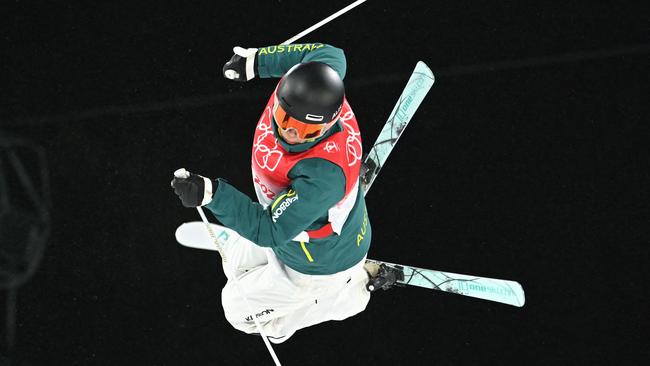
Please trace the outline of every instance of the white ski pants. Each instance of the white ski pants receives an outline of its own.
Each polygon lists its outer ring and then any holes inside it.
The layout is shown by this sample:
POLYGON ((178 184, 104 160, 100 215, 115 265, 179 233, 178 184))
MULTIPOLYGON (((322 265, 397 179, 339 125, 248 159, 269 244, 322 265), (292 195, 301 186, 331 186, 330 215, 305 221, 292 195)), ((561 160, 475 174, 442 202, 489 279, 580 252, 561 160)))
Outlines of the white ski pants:
POLYGON ((273 343, 282 343, 294 334, 297 330, 330 320, 342 320, 359 313, 365 309, 370 299, 370 294, 365 287, 368 277, 363 267, 365 258, 352 268, 332 275, 305 275, 289 268, 279 261, 271 249, 258 246, 242 237, 235 242, 227 244, 224 249, 227 259, 223 266, 228 281, 222 291, 222 303, 226 319, 237 329, 246 333, 259 333, 253 320, 252 316, 256 317, 273 343), (254 314, 249 309, 242 294, 246 297, 254 314), (237 285, 234 280, 235 276, 239 280, 237 285))

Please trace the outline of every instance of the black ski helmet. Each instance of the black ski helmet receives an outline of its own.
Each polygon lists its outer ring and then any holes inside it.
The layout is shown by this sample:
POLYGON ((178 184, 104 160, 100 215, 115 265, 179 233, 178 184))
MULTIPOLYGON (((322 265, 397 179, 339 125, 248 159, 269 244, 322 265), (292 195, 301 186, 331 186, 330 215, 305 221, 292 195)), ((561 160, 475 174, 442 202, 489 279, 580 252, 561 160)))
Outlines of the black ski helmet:
POLYGON ((304 123, 315 124, 329 123, 337 116, 341 109, 345 93, 343 82, 336 71, 327 64, 315 61, 294 65, 282 78, 277 89, 277 98, 279 103, 288 115, 304 123))

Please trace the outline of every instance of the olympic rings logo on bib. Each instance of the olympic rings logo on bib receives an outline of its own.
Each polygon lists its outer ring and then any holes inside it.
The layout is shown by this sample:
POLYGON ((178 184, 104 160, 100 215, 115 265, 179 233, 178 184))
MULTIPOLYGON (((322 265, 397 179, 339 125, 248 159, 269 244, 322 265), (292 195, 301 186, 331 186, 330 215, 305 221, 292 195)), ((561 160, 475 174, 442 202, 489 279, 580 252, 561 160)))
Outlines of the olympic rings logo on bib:
POLYGON ((269 116, 266 120, 268 123, 264 121, 264 113, 262 116, 258 128, 263 131, 257 138, 254 144, 254 149, 253 153, 256 164, 262 169, 266 169, 273 172, 279 164, 283 156, 283 152, 278 149, 278 142, 274 139, 274 145, 270 147, 264 144, 264 141, 267 136, 273 134, 273 130, 271 124, 271 116, 270 118, 271 110, 268 106, 264 112, 269 116))

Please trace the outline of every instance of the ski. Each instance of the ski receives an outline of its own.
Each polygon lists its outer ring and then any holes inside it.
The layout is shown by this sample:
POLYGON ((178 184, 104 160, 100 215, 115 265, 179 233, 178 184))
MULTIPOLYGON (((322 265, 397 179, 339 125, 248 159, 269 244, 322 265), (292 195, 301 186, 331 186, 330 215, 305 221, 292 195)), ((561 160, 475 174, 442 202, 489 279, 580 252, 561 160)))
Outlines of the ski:
MULTIPOLYGON (((525 302, 525 296, 522 286, 518 283, 513 281, 468 275, 446 272, 390 263, 376 260, 368 259, 367 262, 373 262, 379 264, 385 264, 390 267, 400 269, 404 275, 397 283, 401 285, 415 286, 447 292, 502 303, 519 307, 523 306, 525 302)), ((179 226, 175 232, 175 236, 178 243, 186 247, 205 250, 216 251, 216 247, 207 231, 203 222, 198 221, 185 223, 179 226)), ((212 230, 222 246, 234 245, 238 240, 247 240, 233 230, 220 225, 210 223, 212 230)))
POLYGON ((361 183, 365 196, 382 168, 395 145, 435 81, 434 75, 427 65, 423 61, 418 61, 414 70, 378 137, 371 149, 365 158, 362 165, 361 176, 361 183))
MULTIPOLYGON (((194 221, 181 224, 175 231, 175 236, 178 243, 186 247, 213 251, 217 251, 217 250, 212 238, 206 229, 205 224, 201 221, 194 221)), ((238 241, 241 238, 239 234, 233 230, 210 222, 211 229, 220 245, 225 246, 232 245, 238 241)))
POLYGON ((519 307, 523 306, 525 302, 525 294, 523 288, 519 283, 514 281, 467 275, 420 268, 411 266, 390 263, 376 260, 369 259, 365 262, 371 262, 379 265, 384 264, 398 270, 404 274, 398 278, 396 284, 402 286, 409 285, 458 294, 460 295, 492 301, 519 307))

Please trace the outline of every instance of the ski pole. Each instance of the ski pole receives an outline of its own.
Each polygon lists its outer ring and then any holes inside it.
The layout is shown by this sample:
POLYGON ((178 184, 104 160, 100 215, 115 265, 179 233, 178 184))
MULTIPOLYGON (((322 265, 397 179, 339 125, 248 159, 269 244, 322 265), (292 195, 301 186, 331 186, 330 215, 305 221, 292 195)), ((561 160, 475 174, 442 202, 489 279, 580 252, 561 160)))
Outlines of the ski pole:
POLYGON ((319 22, 284 42, 280 45, 287 45, 292 43, 309 33, 341 15, 355 7, 365 2, 367 0, 358 0, 353 3, 347 6, 342 9, 319 22))
MULTIPOLYGON (((241 296, 244 300, 248 309, 252 316, 255 324, 270 354, 274 361, 276 366, 281 366, 280 362, 271 345, 264 330, 256 316, 246 296, 241 290, 237 277, 233 276, 233 280, 237 291, 241 296)), ((208 220, 201 206, 196 206, 197 210, 201 218, 204 223, 209 234, 216 246, 218 251, 222 257, 223 262, 227 262, 223 248, 211 228, 208 220)))
MULTIPOLYGON (((276 366, 282 366, 269 341, 264 330, 251 307, 249 301, 240 287, 237 276, 232 276, 234 286, 241 297, 243 298, 248 310, 251 314, 254 322, 270 354, 274 361, 276 366)), ((223 247, 214 233, 206 216, 201 206, 197 206, 196 208, 214 244, 221 256, 223 262, 228 262, 223 247)), ((173 174, 179 178, 189 178, 189 172, 184 169, 179 169, 173 174)))

